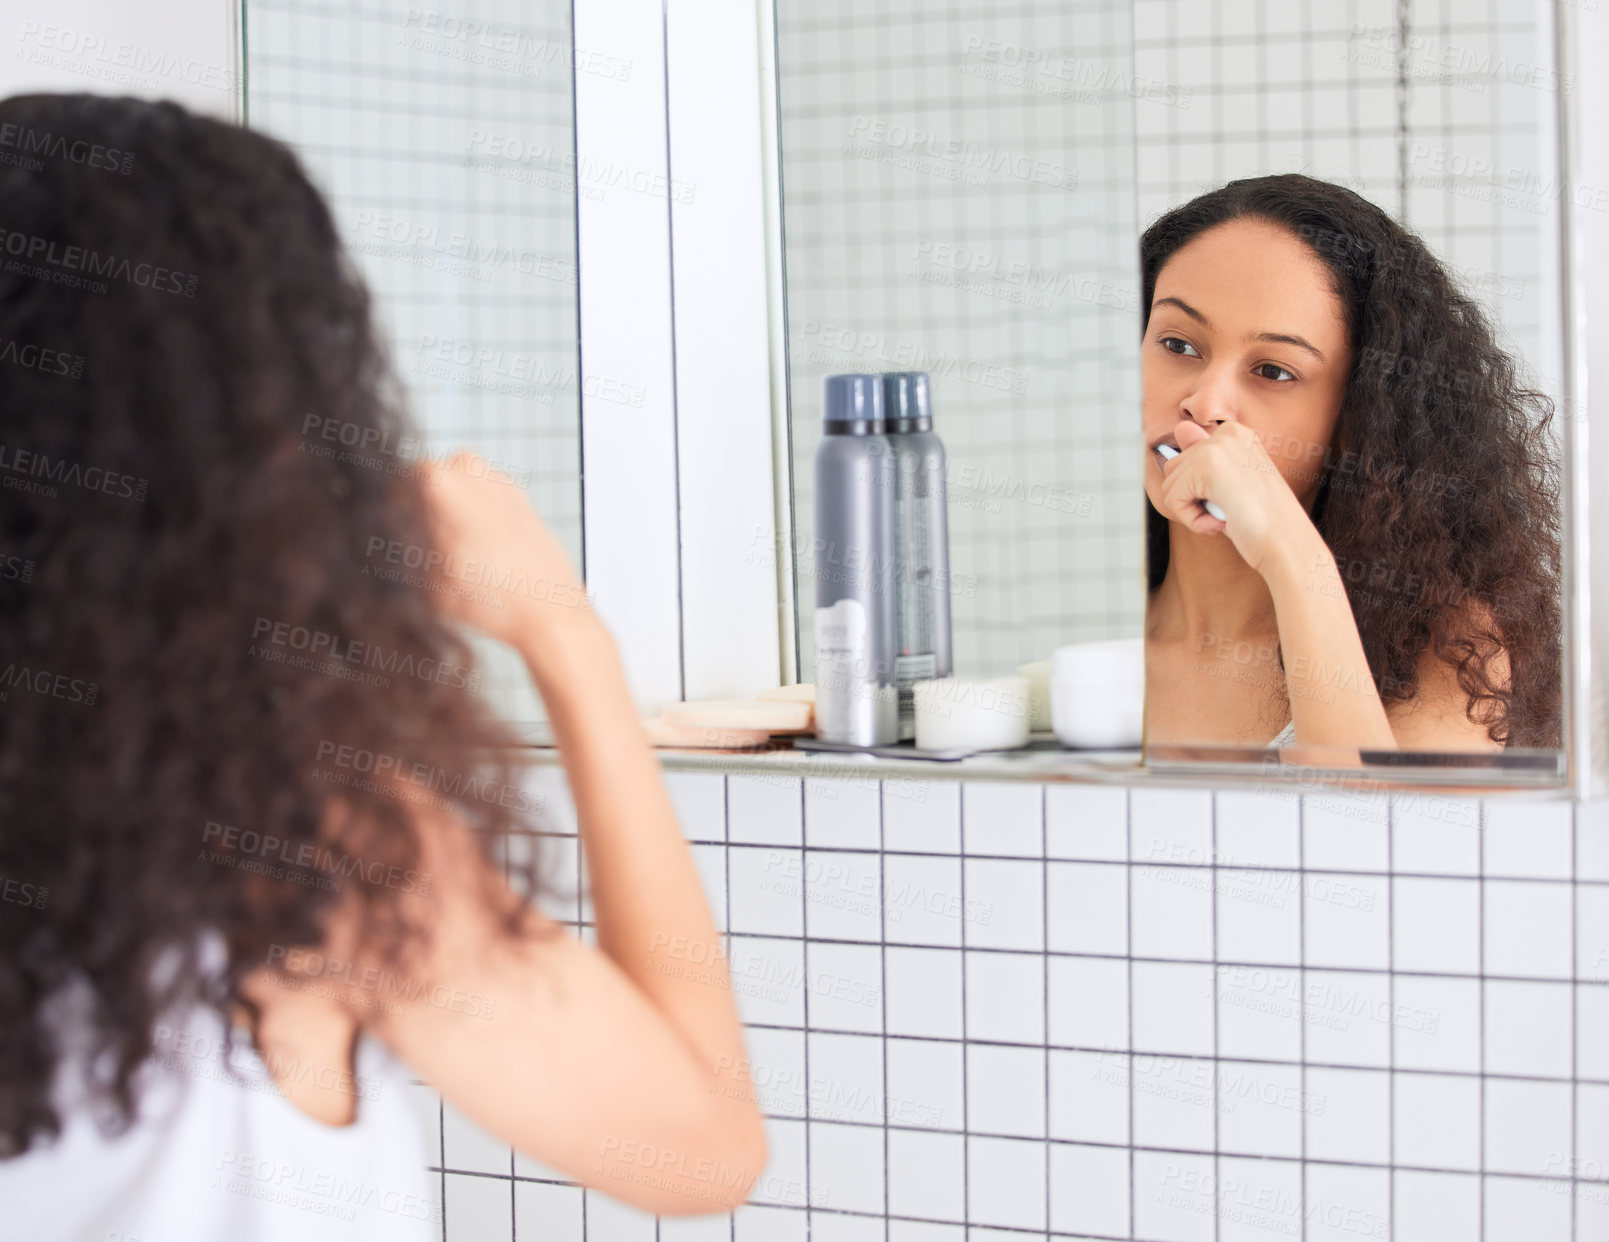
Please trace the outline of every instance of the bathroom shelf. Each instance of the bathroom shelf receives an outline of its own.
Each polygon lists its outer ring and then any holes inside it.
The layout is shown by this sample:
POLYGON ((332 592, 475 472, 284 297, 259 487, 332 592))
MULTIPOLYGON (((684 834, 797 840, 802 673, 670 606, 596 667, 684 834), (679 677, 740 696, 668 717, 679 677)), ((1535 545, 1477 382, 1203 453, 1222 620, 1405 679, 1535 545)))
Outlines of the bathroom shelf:
MULTIPOLYGON (((1294 790, 1343 788, 1359 791, 1432 788, 1449 793, 1481 794, 1510 790, 1569 795, 1562 754, 1550 750, 1435 754, 1424 752, 1365 752, 1365 764, 1346 766, 1321 748, 1268 749, 1214 746, 1154 747, 1150 750, 1080 751, 1061 748, 1049 733, 1032 735, 1029 749, 975 754, 959 759, 896 758, 852 752, 800 750, 783 736, 764 748, 704 749, 655 748, 665 770, 781 775, 817 779, 1008 781, 1047 783, 1067 782, 1178 787, 1274 787, 1294 790)), ((544 722, 517 726, 536 763, 559 763, 550 730, 544 722)))

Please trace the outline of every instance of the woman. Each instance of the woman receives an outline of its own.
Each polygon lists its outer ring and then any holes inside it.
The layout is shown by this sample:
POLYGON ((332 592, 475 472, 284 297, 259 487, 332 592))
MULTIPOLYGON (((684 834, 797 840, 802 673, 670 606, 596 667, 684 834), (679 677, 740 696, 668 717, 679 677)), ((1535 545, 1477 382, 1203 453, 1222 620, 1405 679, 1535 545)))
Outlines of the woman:
POLYGON ((52 157, 0 169, 0 405, 5 410, 0 536, 0 748, 0 1201, 16 1237, 181 1239, 425 1237, 434 1216, 406 1080, 415 1074, 481 1127, 566 1176, 659 1214, 723 1211, 742 1201, 767 1156, 718 935, 614 650, 557 542, 512 485, 467 456, 424 468, 397 451, 411 436, 374 336, 367 295, 341 251, 331 215, 285 146, 170 105, 83 95, 16 97, 0 103, 0 125, 123 152, 120 169, 52 157), (516 897, 497 864, 512 831, 532 828, 510 733, 469 689, 478 680, 457 622, 478 628, 520 651, 549 710, 573 796, 594 888, 596 948, 516 897), (393 570, 432 551, 442 569, 424 587, 393 570), (470 562, 508 590, 463 589, 470 562))
POLYGON ((1162 215, 1141 237, 1141 269, 1147 320, 1141 352, 1148 508, 1147 731, 1148 741, 1450 750, 1559 746, 1561 631, 1557 472, 1548 398, 1526 387, 1477 306, 1459 290, 1421 241, 1353 191, 1291 173, 1233 182, 1162 215))

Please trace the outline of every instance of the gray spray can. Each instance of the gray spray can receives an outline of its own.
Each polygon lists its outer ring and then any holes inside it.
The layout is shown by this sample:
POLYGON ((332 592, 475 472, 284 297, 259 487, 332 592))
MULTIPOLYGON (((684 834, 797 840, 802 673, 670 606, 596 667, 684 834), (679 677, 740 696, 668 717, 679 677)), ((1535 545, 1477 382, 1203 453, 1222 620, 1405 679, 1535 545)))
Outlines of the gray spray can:
POLYGON ((888 745, 898 740, 898 699, 895 669, 896 609, 894 553, 895 474, 890 443, 884 435, 883 388, 880 375, 829 375, 823 380, 824 430, 815 454, 815 534, 816 606, 814 620, 816 670, 815 728, 822 740, 865 746, 888 745))
POLYGON ((896 466, 895 523, 896 633, 896 676, 900 738, 915 737, 913 683, 951 675, 952 664, 945 449, 932 427, 929 375, 919 372, 883 374, 885 428, 896 466))

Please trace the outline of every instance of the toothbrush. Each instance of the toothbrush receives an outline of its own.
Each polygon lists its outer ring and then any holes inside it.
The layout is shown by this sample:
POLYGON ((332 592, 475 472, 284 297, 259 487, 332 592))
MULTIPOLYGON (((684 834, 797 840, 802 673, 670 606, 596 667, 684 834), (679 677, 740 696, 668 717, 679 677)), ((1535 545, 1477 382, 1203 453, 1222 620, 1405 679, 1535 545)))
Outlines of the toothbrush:
MULTIPOLYGON (((1170 461, 1179 455, 1179 450, 1167 444, 1158 444, 1154 450, 1166 461, 1170 461)), ((1206 500, 1201 502, 1208 514, 1221 521, 1227 520, 1223 511, 1214 501, 1206 500)))

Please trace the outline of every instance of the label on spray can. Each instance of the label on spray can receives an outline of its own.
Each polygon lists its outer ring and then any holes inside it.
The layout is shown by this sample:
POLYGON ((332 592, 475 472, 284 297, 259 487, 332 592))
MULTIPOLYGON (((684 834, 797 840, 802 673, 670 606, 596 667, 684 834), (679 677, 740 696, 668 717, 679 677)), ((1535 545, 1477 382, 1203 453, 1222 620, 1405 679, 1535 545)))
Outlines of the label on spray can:
POLYGON ((827 740, 849 740, 856 737, 858 720, 864 710, 860 707, 876 685, 867 686, 871 673, 871 639, 865 607, 857 598, 842 598, 829 607, 816 607, 814 628, 817 690, 815 707, 817 736, 827 740))
POLYGON ((915 737, 914 686, 916 682, 934 679, 937 675, 937 656, 930 652, 917 655, 904 655, 896 657, 896 677, 898 689, 898 712, 902 738, 915 737))

